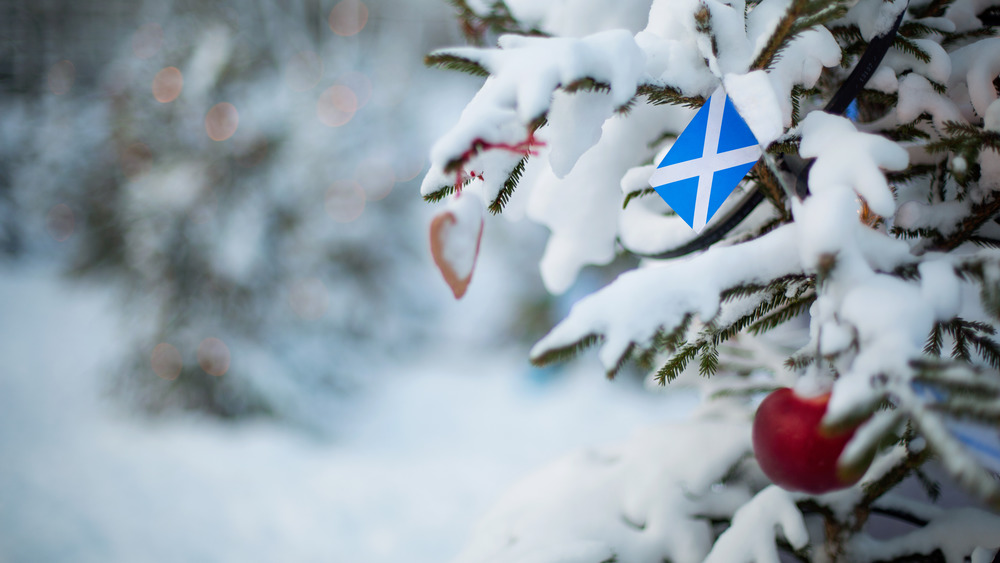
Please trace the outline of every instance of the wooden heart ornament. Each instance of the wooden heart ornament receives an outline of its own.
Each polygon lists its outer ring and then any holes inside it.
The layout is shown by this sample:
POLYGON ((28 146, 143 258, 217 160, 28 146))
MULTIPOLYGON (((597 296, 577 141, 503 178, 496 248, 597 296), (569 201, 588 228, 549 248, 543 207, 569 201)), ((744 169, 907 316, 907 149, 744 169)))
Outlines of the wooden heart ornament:
POLYGON ((430 246, 434 261, 457 300, 465 294, 471 279, 479 252, 484 223, 482 200, 474 194, 465 192, 451 201, 447 208, 433 218, 430 225, 430 246))

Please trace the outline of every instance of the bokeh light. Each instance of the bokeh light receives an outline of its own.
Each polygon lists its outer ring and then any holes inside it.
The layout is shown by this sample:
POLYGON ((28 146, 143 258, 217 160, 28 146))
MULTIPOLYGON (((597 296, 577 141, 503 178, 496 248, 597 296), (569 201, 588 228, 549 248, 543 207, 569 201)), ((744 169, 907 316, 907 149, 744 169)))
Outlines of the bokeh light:
POLYGON ((135 142, 126 146, 119 154, 119 163, 123 173, 127 178, 132 179, 147 173, 150 169, 152 164, 152 153, 149 147, 145 144, 141 142, 135 142))
POLYGON ((366 5, 360 0, 343 0, 333 7, 330 13, 328 21, 330 29, 336 34, 342 36, 352 36, 358 34, 365 26, 368 20, 368 10, 366 5))
POLYGON ((75 217, 73 212, 70 207, 65 204, 61 203, 53 206, 49 211, 46 218, 46 226, 49 233, 56 241, 62 242, 66 240, 73 234, 75 227, 75 217))
POLYGON ((207 114, 205 120, 205 128, 208 135, 213 141, 223 141, 230 138, 237 131, 239 120, 239 116, 236 108, 231 103, 223 102, 212 107, 207 114))
POLYGON ((426 159, 422 154, 414 153, 407 153, 409 154, 399 155, 394 159, 393 169, 394 167, 395 177, 397 182, 405 182, 415 179, 426 167, 426 159))
POLYGON ((199 346, 197 352, 197 357, 200 367, 207 373, 214 376, 222 376, 227 372, 230 366, 231 356, 228 347, 218 338, 210 337, 203 340, 199 346))
POLYGON ((294 313, 304 320, 317 320, 325 314, 330 300, 325 286, 320 279, 313 277, 293 281, 289 289, 289 304, 294 313))
POLYGON ((336 83, 350 88, 355 95, 357 100, 357 108, 359 109, 365 106, 371 98, 373 90, 372 83, 368 76, 364 73, 352 71, 344 74, 337 78, 336 83))
POLYGON ((53 94, 60 95, 66 94, 71 90, 75 80, 75 67, 71 61, 67 60, 61 60, 53 65, 50 69, 47 78, 48 88, 53 94))
POLYGON ((167 103, 174 101, 181 93, 183 86, 183 76, 180 70, 172 66, 161 69, 154 77, 152 85, 152 91, 155 98, 158 102, 167 103))
POLYGON ((156 23, 150 23, 142 26, 133 34, 132 41, 133 54, 140 59, 147 59, 158 53, 162 46, 163 42, 163 31, 160 25, 156 23))
POLYGON ((347 86, 336 84, 327 89, 321 94, 317 103, 317 115, 321 123, 330 127, 339 127, 349 122, 358 108, 358 100, 354 92, 347 86))
POLYGON ((182 356, 178 349, 169 343, 161 343, 154 347, 150 359, 151 365, 155 374, 160 377, 167 380, 174 380, 180 375, 183 365, 182 356))
POLYGON ((395 175, 392 164, 385 159, 377 158, 369 158, 360 162, 356 168, 355 179, 363 188, 367 201, 373 201, 380 200, 389 195, 396 181, 395 175))
POLYGON ((360 217, 365 207, 365 191, 358 183, 352 180, 341 180, 333 183, 328 190, 326 195, 325 208, 328 214, 336 221, 340 223, 348 223, 360 217))
POLYGON ((292 56, 288 62, 286 68, 285 76, 286 84, 293 90, 299 92, 305 92, 315 87, 319 82, 323 74, 323 63, 321 58, 313 51, 302 51, 292 56))

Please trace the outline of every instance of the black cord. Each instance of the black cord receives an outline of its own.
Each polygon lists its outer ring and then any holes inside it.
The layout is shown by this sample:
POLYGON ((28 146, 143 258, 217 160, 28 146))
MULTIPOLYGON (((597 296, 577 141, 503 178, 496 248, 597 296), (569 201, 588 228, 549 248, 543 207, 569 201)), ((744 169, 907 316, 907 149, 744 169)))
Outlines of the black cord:
MULTIPOLYGON (((854 69, 842 85, 824 107, 823 111, 842 116, 878 67, 894 40, 907 8, 908 4, 897 17, 892 28, 884 34, 873 37, 854 69)), ((753 187, 741 202, 713 225, 691 240, 676 248, 654 254, 647 254, 626 250, 632 254, 640 257, 658 259, 666 259, 680 257, 707 248, 724 237, 749 215, 765 198, 762 191, 757 187, 753 187)), ((790 177, 794 179, 794 192, 801 200, 809 195, 807 179, 813 160, 805 161, 795 155, 783 155, 777 158, 778 163, 790 177)))

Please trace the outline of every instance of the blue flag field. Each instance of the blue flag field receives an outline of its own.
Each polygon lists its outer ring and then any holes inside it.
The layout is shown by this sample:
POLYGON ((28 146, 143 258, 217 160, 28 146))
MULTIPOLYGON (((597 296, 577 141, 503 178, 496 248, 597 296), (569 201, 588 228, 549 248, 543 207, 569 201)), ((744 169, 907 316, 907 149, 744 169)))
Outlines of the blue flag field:
POLYGON ((649 183, 674 211, 697 232, 701 231, 761 156, 761 152, 757 140, 724 91, 720 86, 710 97, 680 135, 650 178, 649 183))

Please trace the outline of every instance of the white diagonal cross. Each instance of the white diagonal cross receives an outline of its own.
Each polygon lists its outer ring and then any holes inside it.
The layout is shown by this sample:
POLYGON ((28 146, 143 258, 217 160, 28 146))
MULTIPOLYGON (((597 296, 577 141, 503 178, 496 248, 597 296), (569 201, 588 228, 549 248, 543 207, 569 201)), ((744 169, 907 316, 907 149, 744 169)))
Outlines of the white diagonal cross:
POLYGON ((718 171, 753 162, 760 158, 762 152, 757 144, 721 153, 717 153, 719 143, 726 96, 720 87, 710 96, 703 152, 701 157, 656 169, 649 182, 653 188, 697 176, 698 183, 692 227, 698 233, 707 225, 708 213, 713 174, 718 171))

